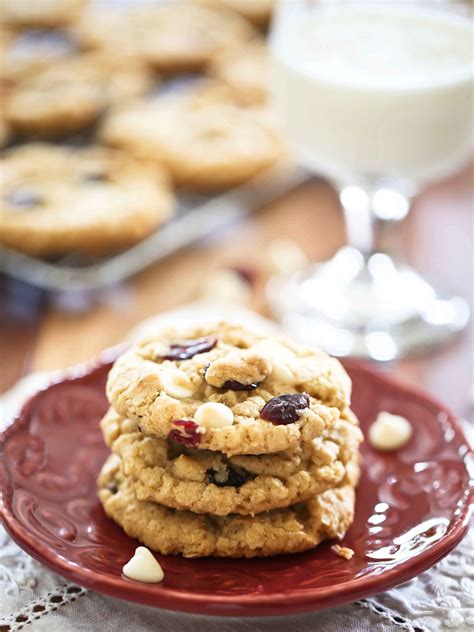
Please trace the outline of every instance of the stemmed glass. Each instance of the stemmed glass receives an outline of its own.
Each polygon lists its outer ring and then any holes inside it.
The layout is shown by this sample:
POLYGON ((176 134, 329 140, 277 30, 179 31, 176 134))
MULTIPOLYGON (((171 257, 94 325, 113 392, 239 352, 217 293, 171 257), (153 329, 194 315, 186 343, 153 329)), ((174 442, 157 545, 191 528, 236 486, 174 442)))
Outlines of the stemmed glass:
POLYGON ((411 352, 434 347, 465 327, 470 313, 465 300, 439 292, 405 262, 400 245, 400 224, 410 210, 412 198, 429 182, 456 172, 470 159, 473 143, 472 26, 468 16, 445 3, 390 0, 332 1, 280 0, 273 24, 270 43, 272 97, 289 145, 297 159, 309 169, 329 176, 338 192, 345 218, 348 244, 330 260, 294 274, 271 278, 268 288, 269 302, 287 330, 307 341, 318 343, 334 354, 368 357, 380 360, 392 360, 411 352))

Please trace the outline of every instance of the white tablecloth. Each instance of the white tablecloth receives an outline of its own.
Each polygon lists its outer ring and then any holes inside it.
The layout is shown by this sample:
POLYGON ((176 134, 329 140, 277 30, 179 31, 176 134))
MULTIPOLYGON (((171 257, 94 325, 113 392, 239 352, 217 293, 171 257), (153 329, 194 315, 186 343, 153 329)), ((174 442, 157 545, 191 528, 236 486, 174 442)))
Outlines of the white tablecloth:
MULTIPOLYGON (((193 632, 204 630, 211 632, 248 632, 252 631, 285 632, 292 629, 296 632, 381 632, 401 630, 412 632, 433 632, 449 628, 465 631, 474 630, 474 528, 453 552, 432 569, 398 588, 352 604, 319 612, 275 618, 270 617, 245 619, 195 616, 150 608, 120 601, 97 594, 74 585, 41 566, 15 545, 0 526, 0 631, 28 629, 35 631, 56 632, 110 630, 193 632)), ((34 374, 25 378, 0 400, 3 426, 8 424, 26 398, 51 380, 52 374, 34 374)), ((165 320, 172 322, 203 319, 216 315, 213 307, 193 306, 157 317, 160 324, 165 320)), ((232 307, 228 314, 219 306, 219 316, 251 322, 255 327, 268 328, 269 322, 232 307)), ((134 336, 139 335, 151 325, 146 322, 135 331, 134 336)))

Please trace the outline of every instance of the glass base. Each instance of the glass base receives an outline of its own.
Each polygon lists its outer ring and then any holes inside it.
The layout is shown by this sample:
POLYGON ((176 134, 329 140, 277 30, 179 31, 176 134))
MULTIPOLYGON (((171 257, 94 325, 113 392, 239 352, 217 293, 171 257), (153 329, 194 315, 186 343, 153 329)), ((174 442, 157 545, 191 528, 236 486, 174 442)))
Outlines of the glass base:
POLYGON ((288 333, 305 342, 319 345, 333 355, 369 358, 380 361, 389 361, 414 353, 427 352, 446 342, 465 327, 469 318, 469 309, 465 300, 459 297, 446 297, 438 293, 413 269, 403 264, 397 264, 387 255, 380 253, 374 254, 366 261, 360 252, 350 247, 344 247, 329 261, 293 275, 276 277, 270 280, 267 290, 270 306, 288 333))

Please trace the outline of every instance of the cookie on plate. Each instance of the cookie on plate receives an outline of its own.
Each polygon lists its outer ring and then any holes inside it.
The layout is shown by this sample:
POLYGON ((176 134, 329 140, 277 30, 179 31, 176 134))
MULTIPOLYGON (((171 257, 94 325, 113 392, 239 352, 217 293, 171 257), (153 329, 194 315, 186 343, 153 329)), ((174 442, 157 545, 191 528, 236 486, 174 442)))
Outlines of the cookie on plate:
POLYGON ((87 3, 87 0, 2 0, 1 7, 1 22, 9 26, 16 28, 40 27, 47 28, 53 28, 70 24, 76 20, 87 3))
POLYGON ((253 517, 235 514, 227 516, 215 516, 171 509, 150 501, 139 501, 134 493, 131 480, 122 475, 120 457, 113 454, 103 467, 98 480, 100 500, 107 515, 120 525, 130 537, 137 538, 150 548, 163 554, 181 554, 186 557, 218 556, 223 557, 260 557, 299 552, 313 548, 325 539, 342 538, 353 520, 354 512, 355 494, 353 485, 345 480, 339 485, 316 496, 310 500, 287 508, 261 513, 253 517))
POLYGON ((161 72, 167 73, 200 70, 217 54, 226 47, 249 39, 255 35, 255 31, 249 23, 233 12, 192 5, 187 3, 177 3, 173 5, 150 6, 127 10, 105 11, 92 10, 83 16, 76 30, 79 38, 85 46, 110 51, 122 50, 135 54, 161 72))
POLYGON ((121 414, 136 422, 143 433, 171 439, 190 447, 220 451, 229 456, 240 454, 260 454, 291 449, 320 435, 335 424, 341 414, 350 404, 351 381, 338 361, 319 350, 298 345, 286 338, 261 336, 237 325, 222 323, 179 330, 166 330, 137 344, 117 359, 108 376, 107 393, 111 405, 121 414))
POLYGON ((237 186, 275 164, 282 156, 282 144, 275 126, 262 108, 243 107, 229 98, 221 98, 223 93, 211 91, 208 97, 201 93, 181 94, 160 97, 125 107, 111 113, 105 120, 100 136, 105 143, 123 148, 138 156, 153 159, 163 163, 178 186, 200 191, 214 191, 237 186))
POLYGON ((0 169, 2 176, 0 216, 0 243, 28 254, 42 256, 57 256, 73 251, 94 254, 103 254, 121 249, 141 240, 173 214, 173 198, 165 176, 157 167, 139 163, 118 151, 100 147, 76 148, 39 143, 32 143, 10 149, 3 154, 0 169))
POLYGON ((112 450, 121 457, 123 473, 129 480, 137 499, 154 501, 171 508, 223 516, 233 513, 251 515, 305 501, 318 494, 341 483, 345 478, 355 485, 357 475, 352 469, 357 461, 358 448, 362 435, 357 425, 346 419, 341 419, 320 437, 285 452, 254 456, 248 455, 227 457, 222 453, 188 447, 169 439, 145 436, 137 431, 129 432, 131 425, 111 408, 101 422, 104 435, 109 441, 118 429, 119 434, 112 442, 112 450))
POLYGON ((242 46, 231 48, 213 59, 210 64, 208 70, 214 77, 224 82, 232 91, 237 100, 245 104, 253 104, 264 103, 268 98, 267 79, 268 69, 267 50, 263 41, 255 40, 242 46))
POLYGON ((45 136, 57 136, 79 131, 91 124, 105 108, 119 100, 135 97, 146 92, 152 84, 152 77, 140 64, 134 64, 130 58, 112 57, 104 55, 81 55, 65 59, 51 66, 27 76, 17 83, 13 82, 5 99, 5 117, 10 124, 18 133, 45 136))

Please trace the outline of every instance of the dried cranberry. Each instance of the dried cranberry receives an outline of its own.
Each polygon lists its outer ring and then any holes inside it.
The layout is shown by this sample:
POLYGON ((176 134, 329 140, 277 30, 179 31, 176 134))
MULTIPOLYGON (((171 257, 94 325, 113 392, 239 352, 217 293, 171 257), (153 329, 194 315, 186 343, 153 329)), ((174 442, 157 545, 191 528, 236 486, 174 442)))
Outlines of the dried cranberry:
POLYGON ((259 383, 244 384, 239 382, 235 380, 228 380, 223 384, 222 388, 225 389, 237 391, 247 391, 256 389, 259 385, 259 383))
POLYGON ((174 420, 173 425, 177 427, 170 431, 168 438, 187 447, 198 447, 201 440, 201 435, 198 431, 198 426, 193 420, 174 420))
POLYGON ((169 360, 185 360, 191 358, 195 355, 209 351, 216 345, 218 339, 210 337, 203 337, 201 338, 193 339, 170 344, 170 351, 162 358, 169 360))
POLYGON ((225 471, 219 471, 213 468, 206 469, 206 479, 208 484, 213 484, 219 487, 225 487, 227 486, 240 487, 252 477, 244 470, 238 471, 226 465, 225 471))
POLYGON ((261 418, 276 424, 288 424, 297 421, 300 415, 300 411, 309 407, 310 401, 308 394, 304 393, 291 393, 274 397, 265 404, 260 414, 261 418))

